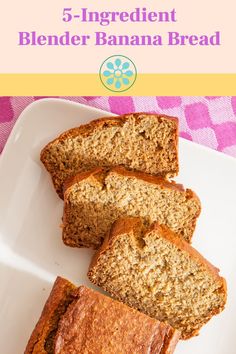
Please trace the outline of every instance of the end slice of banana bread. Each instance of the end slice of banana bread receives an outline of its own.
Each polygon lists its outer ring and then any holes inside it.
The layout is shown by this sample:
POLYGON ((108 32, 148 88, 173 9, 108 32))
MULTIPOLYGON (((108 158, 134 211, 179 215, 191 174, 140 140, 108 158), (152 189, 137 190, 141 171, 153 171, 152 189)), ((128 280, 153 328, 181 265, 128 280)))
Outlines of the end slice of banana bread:
POLYGON ((58 277, 51 292, 39 321, 32 334, 24 354, 69 354, 79 354, 88 353, 95 354, 99 353, 114 354, 124 353, 147 354, 172 354, 178 341, 180 333, 167 324, 162 323, 143 314, 117 301, 111 299, 97 292, 83 286, 77 288, 65 279, 58 277))
POLYGON ((198 334, 201 327, 210 320, 210 318, 223 310, 226 302, 226 281, 218 275, 219 270, 206 261, 197 251, 167 228, 156 223, 147 229, 139 218, 124 218, 114 223, 101 248, 94 257, 88 273, 89 279, 95 284, 101 287, 115 298, 134 308, 138 309, 149 316, 168 323, 182 333, 181 338, 187 339, 198 334))
POLYGON ((78 174, 65 185, 64 207, 63 230, 63 240, 65 244, 74 247, 91 247, 95 249, 99 247, 111 225, 117 218, 125 216, 139 216, 143 218, 147 224, 157 221, 162 224, 165 224, 181 237, 190 242, 195 228, 197 217, 199 216, 201 208, 199 199, 194 192, 189 189, 185 190, 182 185, 179 185, 173 182, 169 182, 162 178, 138 172, 132 172, 120 167, 116 167, 108 171, 99 168, 91 171, 78 174))
POLYGON ((142 113, 132 113, 123 116, 97 119, 89 123, 65 132, 53 141, 48 144, 41 152, 41 160, 50 174, 55 188, 59 196, 63 199, 63 184, 67 178, 73 176, 80 171, 85 171, 96 166, 102 166, 109 167, 117 165, 122 165, 129 169, 141 171, 165 177, 172 177, 178 174, 179 167, 178 158, 178 119, 162 115, 142 113))

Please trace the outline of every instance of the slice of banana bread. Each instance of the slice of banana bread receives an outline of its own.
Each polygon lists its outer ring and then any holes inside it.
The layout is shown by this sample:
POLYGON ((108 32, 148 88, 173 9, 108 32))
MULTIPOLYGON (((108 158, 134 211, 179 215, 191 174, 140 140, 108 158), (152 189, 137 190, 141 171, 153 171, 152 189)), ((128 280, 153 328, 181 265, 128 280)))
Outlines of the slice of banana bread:
POLYGON ((159 177, 154 177, 145 173, 132 172, 120 167, 116 167, 108 171, 99 168, 91 171, 79 174, 70 180, 65 186, 64 206, 63 229, 63 239, 65 244, 75 247, 90 247, 95 248, 99 247, 106 233, 114 221, 121 216, 140 216, 144 218, 146 223, 151 223, 157 221, 168 226, 187 241, 190 241, 196 225, 196 220, 200 213, 200 202, 196 195, 189 189, 185 190, 182 186, 173 182, 169 182, 159 177))
POLYGON ((226 281, 218 275, 219 270, 206 261, 198 252, 182 239, 177 236, 165 226, 161 226, 156 223, 148 228, 143 225, 140 218, 123 218, 114 223, 101 248, 94 257, 89 269, 88 276, 91 281, 101 287, 115 298, 134 308, 138 309, 148 315, 161 321, 168 323, 182 333, 181 338, 186 339, 198 334, 200 329, 210 318, 223 310, 226 302, 226 281))
POLYGON ((96 354, 100 353, 113 354, 128 354, 132 353, 137 354, 172 354, 178 341, 180 333, 167 324, 162 323, 143 314, 117 301, 111 299, 97 292, 82 286, 77 288, 66 280, 62 278, 58 277, 51 292, 38 323, 35 328, 28 343, 25 354, 69 354, 82 354, 87 353, 96 354))
POLYGON ((41 160, 51 175, 55 188, 60 197, 63 198, 63 184, 68 177, 74 176, 78 172, 87 170, 99 166, 111 167, 117 165, 122 165, 130 169, 137 170, 165 177, 172 177, 177 175, 179 169, 177 145, 178 145, 178 119, 162 115, 142 113, 132 113, 118 117, 102 118, 63 133, 57 138, 46 146, 41 153, 41 160))

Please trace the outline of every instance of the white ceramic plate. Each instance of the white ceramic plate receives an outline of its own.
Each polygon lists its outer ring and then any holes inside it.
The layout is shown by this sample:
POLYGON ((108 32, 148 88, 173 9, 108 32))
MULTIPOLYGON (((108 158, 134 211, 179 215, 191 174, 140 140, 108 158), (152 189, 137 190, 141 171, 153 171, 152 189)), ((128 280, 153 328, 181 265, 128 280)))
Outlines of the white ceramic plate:
MULTIPOLYGON (((66 101, 47 99, 32 104, 24 111, 16 124, 0 159, 0 310, 0 345, 2 354, 14 354, 23 353, 28 339, 37 321, 56 275, 61 275, 78 284, 83 284, 93 287, 85 276, 93 251, 82 249, 75 249, 63 246, 60 227, 63 204, 54 191, 50 178, 40 162, 39 157, 40 151, 44 145, 64 130, 87 122, 92 119, 110 114, 88 107, 66 101)), ((175 354, 235 354, 236 302, 236 230, 236 160, 180 138, 180 174, 178 178, 184 185, 195 190, 202 200, 202 211, 192 243, 207 259, 220 268, 228 283, 228 301, 225 311, 211 320, 201 331, 201 335, 186 342, 180 342, 175 354)))

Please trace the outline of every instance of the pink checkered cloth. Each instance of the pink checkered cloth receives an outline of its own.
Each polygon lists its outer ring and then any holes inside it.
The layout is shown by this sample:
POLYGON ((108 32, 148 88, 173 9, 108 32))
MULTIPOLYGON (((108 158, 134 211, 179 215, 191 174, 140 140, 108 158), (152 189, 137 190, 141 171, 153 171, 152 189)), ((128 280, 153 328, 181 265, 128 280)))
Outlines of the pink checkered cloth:
MULTIPOLYGON (((154 97, 149 97, 59 97, 102 109, 103 110, 119 114, 130 112, 153 112, 162 113, 178 117, 180 122, 180 135, 184 138, 236 157, 236 97, 182 97, 178 96, 172 97, 154 97)), ((14 125, 21 112, 31 103, 36 100, 43 98, 41 97, 0 97, 0 152, 1 152, 14 125)))

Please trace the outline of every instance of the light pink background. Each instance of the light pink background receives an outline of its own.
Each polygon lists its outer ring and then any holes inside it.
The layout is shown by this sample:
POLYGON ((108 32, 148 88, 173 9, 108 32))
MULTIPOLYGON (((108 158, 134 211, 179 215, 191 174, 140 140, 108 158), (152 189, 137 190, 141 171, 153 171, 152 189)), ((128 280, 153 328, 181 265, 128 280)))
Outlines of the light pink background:
MULTIPOLYGON (((60 97, 118 114, 141 111, 162 113, 175 116, 179 118, 180 128, 180 135, 184 138, 236 157, 236 97, 182 97, 179 96, 175 97, 60 97)), ((0 97, 0 150, 1 152, 13 127, 21 112, 31 103, 41 97, 0 97)))
POLYGON ((184 0, 146 1, 134 0, 130 1, 124 0, 114 1, 101 0, 97 1, 79 0, 72 0, 68 1, 62 0, 53 1, 43 0, 38 1, 20 0, 1 1, 1 23, 0 40, 1 46, 0 73, 97 73, 102 62, 111 55, 122 54, 131 58, 136 65, 139 73, 236 73, 235 46, 235 24, 236 2, 232 0, 224 1, 208 0, 188 1, 184 0), (222 31, 222 45, 213 47, 179 46, 167 47, 139 46, 98 46, 58 47, 18 46, 18 31, 35 31, 40 35, 61 34, 67 31, 77 35, 86 34, 92 34, 96 31, 106 31, 111 35, 131 35, 160 34, 166 37, 167 32, 176 31, 184 35, 197 34, 195 35, 211 34, 216 31, 222 31), (96 23, 82 23, 72 22, 66 23, 62 21, 62 13, 64 7, 72 7, 75 13, 81 7, 88 8, 92 11, 131 11, 138 7, 145 7, 153 11, 171 11, 174 7, 176 10, 178 23, 115 23, 106 28, 96 23))

